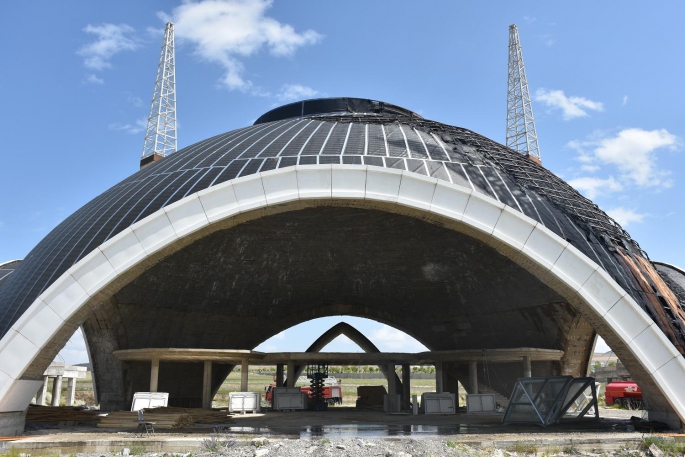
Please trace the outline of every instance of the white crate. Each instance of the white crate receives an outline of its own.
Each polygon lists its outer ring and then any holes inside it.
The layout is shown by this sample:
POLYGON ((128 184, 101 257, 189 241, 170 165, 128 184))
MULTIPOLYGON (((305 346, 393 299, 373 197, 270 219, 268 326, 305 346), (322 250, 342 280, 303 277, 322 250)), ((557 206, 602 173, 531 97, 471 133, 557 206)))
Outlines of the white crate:
POLYGON ((495 395, 493 394, 467 394, 466 399, 467 413, 490 412, 495 412, 496 408, 495 395))
POLYGON ((136 392, 134 394, 131 411, 135 411, 152 408, 163 407, 167 407, 168 405, 169 393, 163 392, 136 392))
POLYGON ((421 399, 421 409, 424 414, 455 414, 457 408, 456 397, 454 393, 449 393, 446 392, 442 393, 423 393, 421 399))
POLYGON ((229 392, 229 412, 242 412, 240 413, 250 412, 255 413, 260 411, 261 401, 261 394, 253 392, 229 392))
POLYGON ((285 387, 277 387, 273 389, 273 400, 272 402, 274 410, 299 410, 307 408, 308 394, 301 392, 300 388, 296 387, 291 388, 285 387))

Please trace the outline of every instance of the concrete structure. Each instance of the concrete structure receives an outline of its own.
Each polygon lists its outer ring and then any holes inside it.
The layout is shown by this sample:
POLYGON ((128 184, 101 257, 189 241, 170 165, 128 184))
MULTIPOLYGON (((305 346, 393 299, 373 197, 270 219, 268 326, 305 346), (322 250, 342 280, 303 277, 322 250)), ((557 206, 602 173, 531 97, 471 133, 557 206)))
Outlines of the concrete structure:
MULTIPOLYGON (((147 390, 155 377, 160 391, 170 392, 170 405, 203 405, 202 386, 210 382, 214 393, 234 364, 213 364, 209 375, 204 362, 120 361, 114 351, 151 348, 198 348, 250 350, 268 338, 307 319, 342 314, 371 318, 409 333, 432 351, 511 349, 529 347, 563 351, 561 361, 531 361, 532 376, 585 374, 597 333, 607 341, 645 392, 651 418, 677 425, 685 418, 683 305, 637 245, 615 221, 557 177, 533 161, 470 131, 429 121, 405 109, 371 100, 334 99, 300 102, 268 112, 253 126, 201 141, 143 169, 93 200, 57 227, 34 249, 0 290, 2 337, 0 344, 0 412, 17 411, 31 399, 14 395, 40 376, 77 327, 82 326, 88 344, 99 402, 103 409, 125 409, 135 391, 147 390)), ((443 386, 458 379, 470 391, 474 372, 497 369, 491 388, 506 393, 522 370, 522 361, 490 365, 486 352, 478 363, 442 361, 443 386)), ((287 360, 289 372, 295 371, 295 361, 287 360)))
POLYGON ((68 366, 63 362, 52 362, 43 374, 43 382, 41 387, 36 396, 35 404, 45 406, 47 397, 48 387, 50 384, 50 379, 52 379, 51 406, 59 406, 61 399, 61 392, 63 385, 63 380, 66 379, 67 383, 67 389, 66 406, 70 406, 74 405, 77 379, 85 379, 87 371, 86 367, 80 366, 68 366))

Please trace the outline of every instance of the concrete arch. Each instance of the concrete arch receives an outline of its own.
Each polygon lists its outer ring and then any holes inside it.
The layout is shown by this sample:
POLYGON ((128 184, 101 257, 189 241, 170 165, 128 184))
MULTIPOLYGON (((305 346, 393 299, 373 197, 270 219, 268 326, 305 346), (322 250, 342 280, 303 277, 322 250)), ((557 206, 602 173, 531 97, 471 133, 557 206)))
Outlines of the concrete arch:
POLYGON ((527 270, 565 298, 582 313, 613 348, 645 390, 653 390, 663 396, 649 401, 653 419, 685 422, 685 392, 681 389, 685 375, 685 360, 654 322, 604 270, 567 242, 540 224, 500 202, 466 188, 410 172, 382 168, 350 165, 315 165, 284 168, 239 178, 193 194, 148 216, 101 245, 73 266, 40 295, 0 341, 0 412, 25 410, 34 392, 35 371, 48 364, 55 347, 76 329, 96 304, 160 259, 215 231, 270 214, 315 206, 353 206, 379 209, 416 218, 464 233, 483 242, 527 270))
MULTIPOLYGON (((380 353, 380 351, 373 342, 351 325, 345 322, 340 322, 332 327, 316 339, 309 347, 306 352, 316 353, 321 351, 327 345, 340 335, 346 336, 367 353, 380 353)), ((295 366, 296 370, 295 374, 296 378, 300 377, 305 368, 304 366, 295 366)), ((386 379, 388 375, 386 366, 379 366, 379 368, 386 377, 386 379)), ((397 385, 399 385, 399 377, 395 374, 397 385)))

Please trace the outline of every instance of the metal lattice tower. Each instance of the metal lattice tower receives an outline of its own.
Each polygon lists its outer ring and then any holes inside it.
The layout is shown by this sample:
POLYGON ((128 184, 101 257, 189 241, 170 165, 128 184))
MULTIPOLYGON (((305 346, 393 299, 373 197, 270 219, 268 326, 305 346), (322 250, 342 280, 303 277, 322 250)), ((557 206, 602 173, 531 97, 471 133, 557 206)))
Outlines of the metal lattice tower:
POLYGON ((507 109, 506 146, 541 162, 541 157, 538 142, 524 64, 517 26, 514 24, 509 27, 508 83, 507 109))
POLYGON ((172 153, 177 150, 176 96, 175 83, 174 25, 169 21, 166 25, 151 105, 146 131, 141 160, 141 167, 172 153))

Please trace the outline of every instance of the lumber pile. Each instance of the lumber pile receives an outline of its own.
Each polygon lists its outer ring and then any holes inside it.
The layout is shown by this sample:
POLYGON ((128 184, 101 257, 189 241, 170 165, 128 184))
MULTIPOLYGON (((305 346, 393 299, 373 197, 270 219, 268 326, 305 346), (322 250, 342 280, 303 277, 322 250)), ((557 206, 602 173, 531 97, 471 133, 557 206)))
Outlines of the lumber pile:
POLYGON ((26 419, 27 422, 71 422, 98 421, 100 411, 94 410, 89 410, 82 407, 69 406, 59 407, 55 407, 34 405, 30 405, 27 412, 26 419))
MULTIPOLYGON (((159 407, 161 408, 145 409, 144 414, 145 422, 155 422, 154 429, 170 429, 189 428, 196 424, 226 424, 233 421, 225 412, 191 408, 159 407)), ((138 413, 125 411, 123 412, 113 412, 101 418, 98 424, 98 428, 110 428, 130 429, 138 427, 138 413)))

